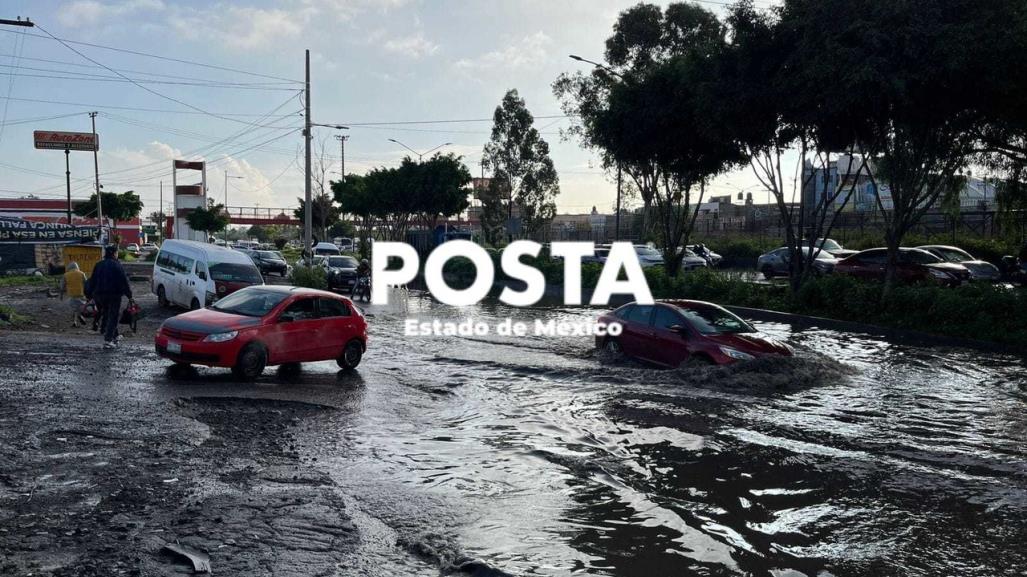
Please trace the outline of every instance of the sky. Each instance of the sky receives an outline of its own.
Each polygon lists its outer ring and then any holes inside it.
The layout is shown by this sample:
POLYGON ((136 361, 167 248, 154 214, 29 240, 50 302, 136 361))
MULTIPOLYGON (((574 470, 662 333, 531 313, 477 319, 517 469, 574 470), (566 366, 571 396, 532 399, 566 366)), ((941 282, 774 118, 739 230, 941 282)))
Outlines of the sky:
MULTIPOLYGON (((410 152, 389 138, 422 152, 448 142, 441 150, 460 154, 473 175, 480 175, 481 149, 489 137, 493 111, 509 88, 518 89, 550 147, 562 188, 557 200, 559 213, 611 212, 616 198, 614 179, 603 171, 597 156, 560 132, 570 126, 550 88, 560 73, 581 70, 583 65, 568 58, 571 53, 599 61, 618 14, 635 2, 608 0, 277 0, 237 0, 218 2, 154 0, 6 0, 0 4, 0 18, 30 17, 38 28, 0 27, 0 199, 33 194, 41 198, 65 198, 64 158, 60 151, 33 149, 32 130, 91 131, 89 111, 97 111, 100 179, 105 191, 135 190, 145 204, 144 214, 158 210, 162 180, 165 206, 170 206, 171 159, 206 159, 209 195, 225 202, 225 170, 229 171, 228 206, 293 207, 303 192, 301 117, 304 49, 311 50, 312 119, 315 123, 347 125, 346 173, 361 173, 378 166, 395 166, 410 152)), ((85 199, 92 192, 93 158, 90 152, 71 153, 72 197, 85 199)), ((315 151, 324 148, 330 178, 339 171, 338 129, 314 128, 315 151)), ((737 195, 739 190, 756 190, 756 181, 747 170, 718 177, 708 193, 737 195)), ((725 6, 712 0, 703 6, 720 14, 725 6)))

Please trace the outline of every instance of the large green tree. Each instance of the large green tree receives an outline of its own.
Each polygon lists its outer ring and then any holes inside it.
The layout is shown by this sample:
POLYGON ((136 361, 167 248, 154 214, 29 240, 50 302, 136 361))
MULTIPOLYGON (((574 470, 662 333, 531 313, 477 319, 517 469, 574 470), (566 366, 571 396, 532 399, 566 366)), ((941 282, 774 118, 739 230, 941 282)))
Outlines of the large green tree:
POLYGON ((493 180, 510 194, 511 200, 520 208, 523 227, 530 237, 535 235, 551 222, 556 213, 555 198, 560 193, 558 176, 549 153, 549 146, 533 125, 534 119, 516 90, 510 89, 494 112, 491 138, 484 148, 482 162, 486 169, 491 170, 493 180))
POLYGON ((562 100, 565 111, 577 120, 571 132, 601 154, 606 169, 621 168, 637 187, 643 202, 644 236, 654 236, 663 253, 667 272, 677 274, 683 254, 677 249, 688 242, 709 179, 744 161, 744 154, 732 135, 708 113, 711 105, 708 87, 715 79, 711 72, 715 57, 725 48, 725 26, 710 12, 694 4, 672 4, 665 10, 651 4, 641 4, 622 12, 606 45, 607 66, 597 67, 588 74, 562 75, 554 85, 554 92, 562 100))
POLYGON ((205 232, 208 237, 216 233, 226 229, 230 221, 229 217, 222 204, 216 204, 212 198, 208 198, 207 207, 198 207, 187 214, 186 219, 189 225, 193 230, 205 232))
MULTIPOLYGON (((101 197, 103 216, 111 220, 116 231, 118 221, 124 221, 138 217, 141 213, 143 206, 141 199, 132 191, 127 191, 123 193, 103 192, 101 197)), ((85 217, 96 217, 98 213, 97 208, 97 196, 94 192, 88 200, 77 203, 74 207, 75 214, 85 217)), ((114 240, 120 241, 120 237, 114 240)))
MULTIPOLYGON (((323 241, 326 237, 327 230, 341 218, 342 211, 335 203, 331 196, 318 194, 313 196, 311 204, 312 206, 312 222, 317 232, 317 236, 323 241)), ((301 222, 305 222, 306 202, 301 198, 297 198, 299 207, 294 210, 294 216, 301 222)))

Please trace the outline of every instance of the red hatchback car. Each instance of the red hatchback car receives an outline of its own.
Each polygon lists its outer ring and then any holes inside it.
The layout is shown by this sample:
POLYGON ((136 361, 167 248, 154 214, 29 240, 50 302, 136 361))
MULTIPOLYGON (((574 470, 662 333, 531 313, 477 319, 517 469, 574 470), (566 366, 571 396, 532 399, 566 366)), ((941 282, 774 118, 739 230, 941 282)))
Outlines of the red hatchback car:
POLYGON ((699 365, 726 364, 741 360, 748 360, 767 355, 792 356, 792 350, 786 345, 762 335, 748 323, 719 306, 708 302, 684 300, 657 301, 654 305, 627 304, 600 317, 599 322, 608 324, 618 322, 622 325, 622 333, 618 336, 597 337, 596 345, 612 353, 621 354, 672 368, 686 363, 699 365))
POLYGON ((263 285, 244 288, 220 300, 209 308, 192 311, 165 320, 154 339, 157 354, 180 364, 196 364, 217 367, 230 367, 239 378, 252 379, 260 375, 266 366, 330 360, 336 360, 340 368, 351 369, 358 365, 366 349, 367 324, 362 314, 347 298, 328 292, 296 287, 263 285))

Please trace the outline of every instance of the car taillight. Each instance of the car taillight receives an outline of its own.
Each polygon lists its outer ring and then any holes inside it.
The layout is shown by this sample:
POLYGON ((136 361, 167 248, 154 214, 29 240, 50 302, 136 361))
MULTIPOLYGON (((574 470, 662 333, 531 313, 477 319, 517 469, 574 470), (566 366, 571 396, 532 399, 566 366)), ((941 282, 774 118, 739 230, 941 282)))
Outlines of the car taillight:
POLYGON ((217 282, 216 285, 216 290, 218 294, 224 294, 227 290, 227 288, 223 283, 217 282))

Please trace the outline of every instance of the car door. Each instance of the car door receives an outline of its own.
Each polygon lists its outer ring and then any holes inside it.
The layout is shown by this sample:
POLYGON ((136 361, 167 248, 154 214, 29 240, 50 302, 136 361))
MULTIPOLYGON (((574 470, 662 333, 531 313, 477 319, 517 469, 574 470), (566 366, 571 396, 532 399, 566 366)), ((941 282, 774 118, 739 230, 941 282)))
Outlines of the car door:
POLYGON ((209 278, 210 278, 207 266, 205 262, 199 259, 195 263, 195 271, 192 290, 193 296, 198 299, 202 307, 208 306, 207 297, 209 291, 213 295, 213 290, 208 290, 209 278))
POLYGON ((644 359, 648 359, 652 356, 649 348, 652 344, 653 332, 650 325, 653 307, 649 305, 635 305, 627 312, 622 325, 622 335, 618 338, 624 352, 628 355, 644 359))
POLYGON ((652 328, 653 336, 652 356, 654 361, 672 367, 676 367, 687 360, 689 354, 687 349, 688 323, 684 318, 670 307, 665 305, 656 305, 653 316, 652 328), (671 330, 671 327, 676 327, 680 330, 671 330))
POLYGON ((317 314, 316 297, 300 297, 288 304, 277 317, 272 333, 272 338, 268 339, 269 355, 273 364, 279 364, 299 362, 309 362, 317 359, 320 321, 317 314))
POLYGON ((320 342, 324 345, 319 351, 318 355, 321 360, 329 360, 338 358, 341 354, 345 345, 355 334, 356 318, 347 303, 341 300, 328 297, 318 297, 318 313, 321 320, 320 335, 320 342))

